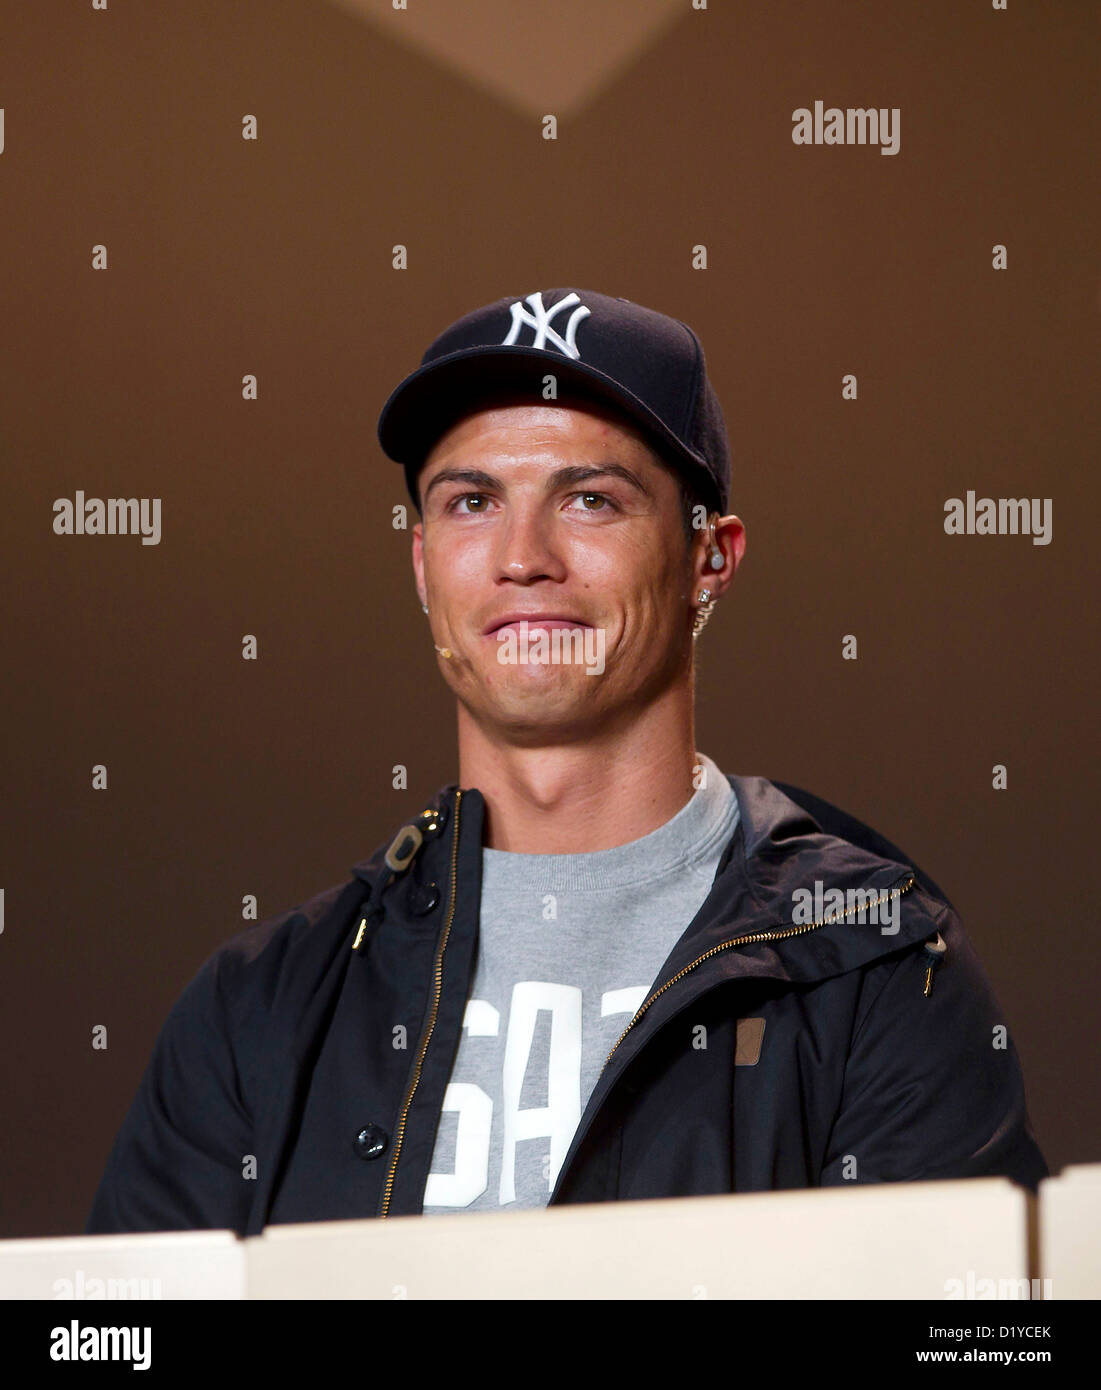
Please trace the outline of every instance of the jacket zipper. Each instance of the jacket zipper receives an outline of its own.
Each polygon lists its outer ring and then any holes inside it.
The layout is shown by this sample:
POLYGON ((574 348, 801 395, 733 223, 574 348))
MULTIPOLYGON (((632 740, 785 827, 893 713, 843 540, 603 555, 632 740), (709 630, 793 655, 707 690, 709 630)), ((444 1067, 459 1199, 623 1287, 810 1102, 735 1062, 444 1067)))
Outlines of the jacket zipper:
MULTIPOLYGON (((825 917, 818 921, 782 930, 773 930, 750 934, 727 941, 712 948, 685 967, 658 989, 638 1010, 614 1045, 604 1064, 606 1066, 617 1048, 646 1009, 667 989, 705 960, 717 953, 731 947, 783 939, 799 935, 838 921, 861 909, 855 905, 843 913, 825 917)), ((873 904, 863 903, 863 910, 878 906, 896 892, 900 896, 914 887, 915 879, 911 876, 903 887, 887 889, 873 904)))
POLYGON ((442 961, 454 915, 457 892, 457 860, 459 840, 459 821, 462 790, 456 789, 454 829, 451 862, 451 888, 447 914, 436 952, 434 972, 434 995, 428 1023, 420 1044, 411 1082, 400 1113, 395 1135, 395 1143, 379 1215, 382 1219, 387 1216, 408 1113, 419 1082, 423 1062, 435 1024, 442 990, 442 961))

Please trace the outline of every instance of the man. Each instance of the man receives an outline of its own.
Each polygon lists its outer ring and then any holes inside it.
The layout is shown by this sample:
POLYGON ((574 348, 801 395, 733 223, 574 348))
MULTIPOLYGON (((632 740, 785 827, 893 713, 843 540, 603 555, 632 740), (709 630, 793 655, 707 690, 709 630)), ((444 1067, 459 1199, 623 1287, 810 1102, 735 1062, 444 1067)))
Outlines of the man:
POLYGON ((401 463, 421 520, 413 529, 413 570, 442 673, 457 698, 459 777, 339 886, 232 939, 206 962, 169 1017, 96 1195, 89 1232, 226 1226, 251 1235, 271 1223, 1003 1174, 1033 1188, 1048 1171, 1030 1129, 1017 1055, 988 982, 945 896, 899 849, 829 804, 758 777, 725 776, 693 741, 694 646, 714 602, 728 591, 745 549, 745 526, 727 509, 730 468, 725 428, 697 337, 683 324, 641 306, 588 291, 557 289, 494 302, 451 325, 385 403, 378 430, 385 453, 401 463))

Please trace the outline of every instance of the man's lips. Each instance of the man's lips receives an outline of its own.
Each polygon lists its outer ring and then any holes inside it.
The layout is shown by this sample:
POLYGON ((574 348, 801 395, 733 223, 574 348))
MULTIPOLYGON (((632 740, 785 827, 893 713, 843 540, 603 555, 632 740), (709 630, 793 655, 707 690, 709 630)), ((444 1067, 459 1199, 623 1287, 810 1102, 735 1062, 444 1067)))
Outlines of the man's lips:
POLYGON ((543 629, 587 627, 591 626, 579 619, 556 614, 525 614, 510 614, 496 620, 487 627, 483 635, 492 635, 507 626, 518 626, 526 622, 530 628, 538 627, 543 629))

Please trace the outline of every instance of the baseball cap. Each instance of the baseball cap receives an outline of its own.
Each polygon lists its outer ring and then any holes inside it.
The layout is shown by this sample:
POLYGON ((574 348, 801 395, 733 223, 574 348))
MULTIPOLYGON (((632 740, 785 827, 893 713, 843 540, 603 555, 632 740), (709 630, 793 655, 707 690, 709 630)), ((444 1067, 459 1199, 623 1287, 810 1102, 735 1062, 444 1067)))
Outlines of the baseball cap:
POLYGON ((504 392, 536 404, 592 400, 617 408, 640 430, 666 464, 689 479, 709 507, 725 514, 731 485, 729 448, 722 410, 708 377, 703 350, 695 333, 683 322, 627 300, 581 289, 557 288, 502 298, 467 314, 446 328, 426 350, 419 366, 390 393, 378 420, 378 437, 385 455, 403 466, 410 495, 416 502, 415 479, 434 443, 464 414, 504 392), (554 376, 557 396, 547 399, 544 378, 554 376))

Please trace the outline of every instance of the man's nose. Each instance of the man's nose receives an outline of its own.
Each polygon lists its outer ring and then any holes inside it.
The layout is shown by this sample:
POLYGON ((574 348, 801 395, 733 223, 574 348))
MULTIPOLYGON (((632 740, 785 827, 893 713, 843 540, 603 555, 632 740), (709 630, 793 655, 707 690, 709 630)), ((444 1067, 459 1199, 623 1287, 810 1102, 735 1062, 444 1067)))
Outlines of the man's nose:
POLYGON ((540 508, 533 506, 520 506, 510 509, 498 534, 498 549, 495 557, 497 576, 519 582, 529 582, 544 577, 559 580, 565 577, 566 567, 553 533, 550 517, 540 508))

